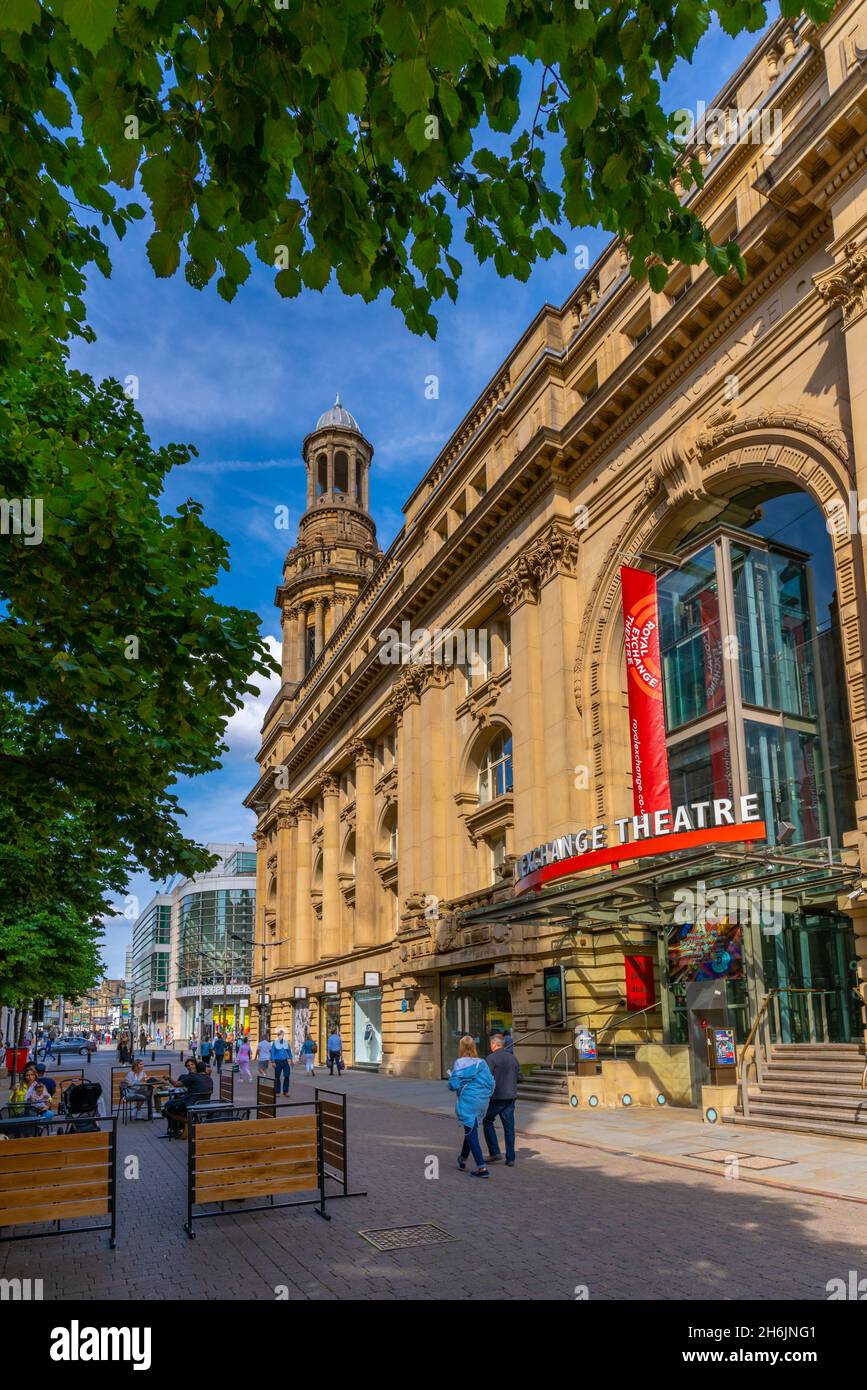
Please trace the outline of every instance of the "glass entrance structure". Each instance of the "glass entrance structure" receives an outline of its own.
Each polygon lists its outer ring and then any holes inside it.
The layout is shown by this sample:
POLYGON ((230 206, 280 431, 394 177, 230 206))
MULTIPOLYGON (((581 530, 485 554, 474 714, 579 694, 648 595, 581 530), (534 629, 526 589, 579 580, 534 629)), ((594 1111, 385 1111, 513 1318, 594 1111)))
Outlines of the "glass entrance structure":
MULTIPOLYGON (((682 563, 658 579, 660 638, 672 804, 754 794, 767 829, 767 844, 796 854, 826 848, 829 861, 844 832, 854 827, 855 782, 834 595, 828 604, 828 621, 820 628, 815 609, 813 554, 732 527, 722 526, 684 550, 682 563)), ((803 1041, 823 1031, 829 1040, 848 1041, 857 1034, 851 923, 837 911, 834 899, 806 910, 796 899, 778 893, 767 916, 726 914, 671 926, 667 946, 670 1016, 673 1041, 685 1040, 684 993, 689 981, 726 979, 730 1007, 738 1034, 743 1038, 762 995, 771 988, 815 991, 808 996, 791 994, 779 1010, 779 1041, 803 1041), (810 1011, 821 1010, 820 1029, 810 1011)))
POLYGON ((512 1006, 510 990, 506 981, 499 977, 468 973, 443 979, 443 1035, 442 1039, 444 1068, 452 1067, 458 1054, 458 1042, 465 1034, 474 1038, 480 1056, 485 1057, 490 1050, 490 1037, 493 1032, 512 1033, 512 1006))

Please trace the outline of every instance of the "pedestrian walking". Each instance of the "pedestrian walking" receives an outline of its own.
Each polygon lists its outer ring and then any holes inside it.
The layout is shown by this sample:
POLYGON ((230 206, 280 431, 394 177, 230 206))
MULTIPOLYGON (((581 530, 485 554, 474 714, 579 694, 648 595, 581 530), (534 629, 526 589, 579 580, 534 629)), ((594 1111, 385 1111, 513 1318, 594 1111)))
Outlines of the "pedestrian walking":
POLYGON ((342 1039, 338 1029, 336 1026, 328 1037, 327 1046, 329 1073, 330 1075, 334 1075, 334 1067, 336 1063, 338 1075, 340 1075, 344 1069, 344 1065, 342 1057, 342 1039))
POLYGON ((315 1075, 315 1061, 317 1049, 317 1045, 310 1036, 309 1033, 305 1033, 305 1038, 300 1049, 300 1054, 304 1057, 306 1074, 311 1075, 315 1075))
POLYGON ((272 1055, 271 1042, 266 1038, 260 1038, 257 1047, 258 1076, 267 1076, 271 1061, 272 1055))
POLYGON ((494 1087, 483 1122, 483 1128, 489 1163, 502 1160, 494 1122, 499 1118, 502 1123, 505 1142, 505 1166, 515 1166, 515 1104, 518 1093, 518 1084, 521 1078, 521 1068, 513 1051, 508 1048, 504 1034, 496 1034, 491 1037, 491 1051, 486 1060, 495 1082, 494 1087))
POLYGON ((222 1066, 227 1049, 227 1042, 222 1036, 218 1035, 213 1044, 213 1049, 218 1075, 221 1074, 222 1066))
POLYGON ((271 1054, 274 1066, 275 1097, 281 1093, 281 1077, 282 1079, 282 1095, 288 1095, 289 1091, 291 1072, 290 1063, 294 1060, 289 1043, 281 1029, 271 1047, 271 1054))
POLYGON ((200 1050, 201 1060, 206 1066, 209 1066, 212 1049, 212 1044, 210 1039, 203 1036, 200 1050))
POLYGON ((246 1037, 240 1043, 237 1050, 237 1061, 239 1069, 239 1073, 248 1081, 252 1081, 250 1066, 252 1055, 252 1051, 249 1042, 246 1037))
POLYGON ((486 1062, 479 1058, 475 1042, 471 1036, 465 1034, 459 1041, 459 1054, 449 1075, 448 1087, 457 1093, 455 1112, 464 1129, 464 1140, 457 1166, 462 1170, 466 1169, 468 1156, 472 1154, 476 1164, 473 1176, 489 1178, 489 1171, 485 1164, 478 1136, 479 1121, 486 1113, 495 1084, 494 1077, 486 1062))
POLYGON ((194 1060, 196 1059, 198 1043, 197 1035, 196 1035, 195 1031, 190 1035, 189 1042, 189 1049, 194 1060))

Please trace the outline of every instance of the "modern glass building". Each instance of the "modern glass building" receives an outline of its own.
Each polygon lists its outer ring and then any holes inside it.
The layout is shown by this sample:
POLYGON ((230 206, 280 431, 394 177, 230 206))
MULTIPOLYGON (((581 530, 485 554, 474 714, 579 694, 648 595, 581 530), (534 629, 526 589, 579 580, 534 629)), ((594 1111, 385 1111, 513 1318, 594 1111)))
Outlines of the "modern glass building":
POLYGON ((165 895, 159 895, 152 900, 135 923, 133 930, 131 974, 127 983, 134 1006, 135 1015, 148 1030, 165 1025, 169 992, 171 944, 171 899, 165 895))
POLYGON ((135 924, 133 940, 133 979, 135 1015, 150 1028, 171 1026, 176 1039, 189 1037, 194 1030, 199 1037, 212 1035, 215 1030, 242 1032, 250 1026, 250 984, 255 918, 255 849, 246 845, 208 844, 208 850, 219 857, 214 869, 193 878, 174 880, 150 902, 135 924))

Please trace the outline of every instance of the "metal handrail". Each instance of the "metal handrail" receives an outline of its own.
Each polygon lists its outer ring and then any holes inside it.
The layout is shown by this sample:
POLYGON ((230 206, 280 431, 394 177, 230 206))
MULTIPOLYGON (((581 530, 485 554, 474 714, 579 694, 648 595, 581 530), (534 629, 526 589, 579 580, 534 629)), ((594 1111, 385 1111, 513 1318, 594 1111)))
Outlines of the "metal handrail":
MULTIPOLYGON (((641 1010, 635 1011, 621 1020, 614 1022, 614 1031, 615 1033, 632 1019, 636 1018, 660 1008, 661 1000, 656 1000, 652 1005, 648 1006, 641 1010)), ((610 1025, 606 1024, 599 1032, 599 1037, 606 1031, 610 1025)), ((616 1058, 616 1038, 614 1044, 616 1058)), ((647 1027, 645 1027, 646 1036, 648 1032, 647 1027)))
MULTIPOLYGON (((736 1082, 740 1090, 742 1113, 748 1115, 748 1091, 747 1058, 748 1049, 752 1047, 756 1062, 758 1078, 761 1082, 761 1069, 755 1042, 761 1024, 766 1015, 773 1000, 781 994, 832 995, 837 991, 802 987, 790 987, 774 987, 766 994, 741 1050, 736 1077, 736 1082)), ((865 1067, 865 1078, 867 1078, 867 1067, 865 1067)), ((862 1085, 866 1084, 862 1077, 862 1085)))
MULTIPOLYGON (((589 1018, 601 1011, 601 1005, 599 1009, 594 1009, 578 1015, 567 1015, 560 1024, 548 1024, 526 1033, 517 1036, 513 1035, 512 1048, 541 1033, 548 1033, 552 1030, 565 1031, 570 1024, 576 1024, 582 1020, 589 1018)), ((572 1046, 570 1042, 565 1049, 561 1047, 551 1059, 551 1067, 555 1065, 556 1058, 565 1050, 572 1046)), ((619 998, 617 1001, 608 1007, 614 1009, 622 1006, 619 998)))
MULTIPOLYGON (((598 1031, 598 1036, 605 1032, 613 1023, 615 1032, 632 1019, 648 1013, 659 1007, 661 1000, 656 1000, 653 1004, 635 1012, 618 1021, 610 1020, 598 1031)), ((552 1058, 551 1067, 556 1070, 557 1057, 574 1049, 574 1040, 559 1049, 552 1058)), ((594 1010, 578 1017, 593 1017, 594 1010)), ((568 1055, 565 1070, 567 1078, 569 1074, 568 1055)), ((616 1059, 616 1040, 614 1044, 616 1059)))

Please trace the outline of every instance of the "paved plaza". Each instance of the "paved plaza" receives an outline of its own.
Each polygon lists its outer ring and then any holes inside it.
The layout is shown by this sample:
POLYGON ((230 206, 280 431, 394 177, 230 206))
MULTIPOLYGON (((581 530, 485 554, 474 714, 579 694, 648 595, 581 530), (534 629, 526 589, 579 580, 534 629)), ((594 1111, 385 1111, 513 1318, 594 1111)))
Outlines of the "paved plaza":
MULTIPOLYGON (((162 1140, 163 1121, 119 1125, 119 1247, 112 1253, 103 1234, 20 1241, 0 1246, 0 1277, 43 1278, 45 1299, 175 1299, 179 1298, 404 1299, 496 1298, 597 1299, 825 1299, 827 1281, 867 1270, 864 1204, 756 1184, 745 1170, 734 1178, 723 1163, 681 1158, 675 1151, 685 1129, 692 1152, 776 1154, 796 1137, 709 1128, 682 1112, 640 1127, 650 1116, 601 1116, 605 1129, 557 1108, 521 1106, 517 1166, 496 1165, 487 1183, 457 1170, 458 1129, 445 1086, 351 1073, 334 1084, 319 1070, 315 1082, 349 1092, 350 1184, 368 1195, 330 1203, 331 1223, 323 1222, 311 1208, 219 1217, 199 1224, 194 1242, 184 1232, 187 1145, 162 1140), (358 1232, 433 1222, 454 1238, 446 1244, 387 1253, 376 1251, 358 1232), (542 1136, 558 1128, 571 1139, 542 1136), (667 1146, 659 1132, 666 1122, 670 1127, 667 1146)), ((291 1100, 312 1099, 313 1083, 293 1068, 291 1100)), ((112 1054, 102 1053, 89 1070, 107 1088, 112 1054)))

